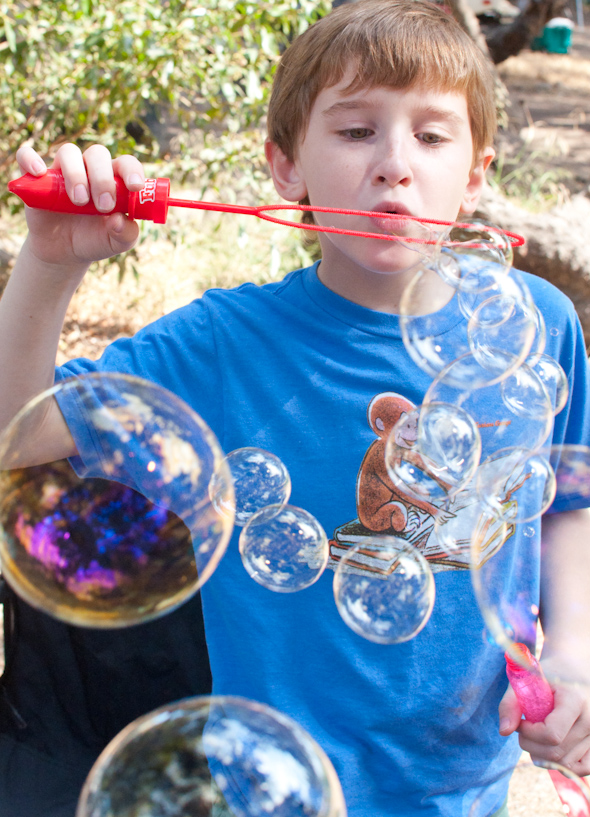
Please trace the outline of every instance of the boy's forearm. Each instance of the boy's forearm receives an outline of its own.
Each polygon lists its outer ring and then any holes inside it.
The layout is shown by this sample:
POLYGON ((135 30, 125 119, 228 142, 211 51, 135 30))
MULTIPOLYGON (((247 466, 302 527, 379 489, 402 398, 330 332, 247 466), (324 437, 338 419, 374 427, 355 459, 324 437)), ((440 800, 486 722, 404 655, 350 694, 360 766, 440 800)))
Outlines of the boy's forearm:
POLYGON ((549 515, 542 520, 541 596, 540 616, 545 640, 542 656, 544 665, 550 663, 552 672, 559 673, 564 679, 590 683, 590 508, 549 515))
POLYGON ((70 300, 85 272, 85 266, 65 271, 58 269, 36 258, 25 242, 0 302, 0 429, 4 429, 19 409, 33 397, 53 384, 56 355, 63 322, 70 300))

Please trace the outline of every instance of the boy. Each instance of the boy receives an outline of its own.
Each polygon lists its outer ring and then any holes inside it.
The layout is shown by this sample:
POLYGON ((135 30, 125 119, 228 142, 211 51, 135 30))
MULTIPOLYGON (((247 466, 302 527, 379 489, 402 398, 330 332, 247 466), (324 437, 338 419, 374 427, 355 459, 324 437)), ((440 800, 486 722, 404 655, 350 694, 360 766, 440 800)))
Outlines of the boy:
MULTIPOLYGON (((201 591, 215 692, 261 700, 294 717, 328 751, 342 783, 350 817, 467 815, 479 788, 518 760, 517 726, 522 746, 541 758, 559 760, 581 775, 590 772, 590 720, 586 687, 557 689, 555 710, 544 724, 520 724, 520 712, 506 684, 502 652, 482 638, 483 626, 466 569, 437 573, 437 599, 431 620, 415 639, 388 648, 363 640, 345 627, 334 605, 329 569, 313 587, 299 594, 272 594, 251 581, 241 565, 235 536, 217 571, 201 591)), ((162 384, 188 402, 211 425, 225 452, 251 444, 274 452, 285 462, 293 481, 292 503, 314 513, 329 534, 357 514, 356 481, 360 463, 376 436, 366 422, 367 410, 380 393, 420 406, 431 380, 411 362, 402 344, 398 316, 400 296, 417 260, 413 252, 392 242, 320 234, 322 262, 261 289, 249 284, 229 292, 215 291, 107 350, 100 362, 75 361, 57 371, 58 378, 95 370, 130 372, 162 384)), ((369 0, 337 9, 299 38, 284 54, 270 105, 266 153, 278 193, 289 201, 449 220, 474 213, 493 152, 494 112, 493 81, 483 57, 453 19, 431 4, 402 0, 369 0)), ((56 344, 67 303, 91 261, 132 247, 138 228, 119 214, 94 218, 29 212, 29 235, 1 304, 2 423, 8 422, 25 401, 53 383, 56 344)), ((588 676, 588 640, 575 634, 560 605, 566 597, 585 605, 588 559, 580 546, 590 529, 585 511, 557 505, 543 521, 543 534, 560 569, 553 594, 543 599, 547 642, 553 646, 545 665, 570 668, 575 678, 588 676)), ((527 278, 548 324, 557 330, 547 349, 566 368, 572 389, 568 406, 556 421, 552 441, 589 443, 588 366, 579 329, 568 301, 550 286, 527 278)), ((131 190, 142 188, 143 170, 132 156, 111 160, 99 146, 81 155, 74 146, 65 146, 56 154, 73 201, 83 205, 90 195, 105 215, 112 209, 113 173, 119 174, 131 190)), ((55 404, 28 442, 31 462, 84 454, 55 404)), ((34 150, 25 147, 17 154, 22 170, 40 174, 45 170, 34 150)), ((500 810, 507 792, 498 785, 488 813, 500 810)), ((521 534, 514 534, 510 547, 524 547, 521 534)))

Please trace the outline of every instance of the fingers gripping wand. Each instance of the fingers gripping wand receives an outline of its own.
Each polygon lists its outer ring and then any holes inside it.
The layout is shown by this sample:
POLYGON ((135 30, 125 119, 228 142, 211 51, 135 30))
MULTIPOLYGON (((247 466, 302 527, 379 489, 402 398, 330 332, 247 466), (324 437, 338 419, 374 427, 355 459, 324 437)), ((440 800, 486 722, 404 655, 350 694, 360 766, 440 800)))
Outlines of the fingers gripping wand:
MULTIPOLYGON (((517 643, 513 646, 519 660, 515 660, 507 653, 505 654, 507 675, 525 719, 532 723, 543 722, 554 708, 554 695, 538 661, 530 652, 526 645, 517 643)), ((554 768, 548 771, 560 799, 570 817, 590 817, 590 792, 584 797, 576 783, 554 768)))

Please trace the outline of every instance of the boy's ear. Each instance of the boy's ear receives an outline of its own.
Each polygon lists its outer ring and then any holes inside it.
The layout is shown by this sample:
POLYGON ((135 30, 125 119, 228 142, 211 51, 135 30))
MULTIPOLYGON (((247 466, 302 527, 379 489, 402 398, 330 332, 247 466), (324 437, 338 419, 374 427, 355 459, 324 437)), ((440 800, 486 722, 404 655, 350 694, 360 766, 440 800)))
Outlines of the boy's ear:
POLYGON ((293 202, 301 201, 307 194, 307 187, 301 175, 297 162, 288 158, 274 142, 268 139, 265 143, 265 153, 276 190, 283 199, 293 202))
POLYGON ((483 189, 486 182, 486 171, 495 155, 495 150, 491 147, 486 147, 475 164, 470 172, 468 180, 460 210, 461 214, 471 215, 477 207, 483 189))

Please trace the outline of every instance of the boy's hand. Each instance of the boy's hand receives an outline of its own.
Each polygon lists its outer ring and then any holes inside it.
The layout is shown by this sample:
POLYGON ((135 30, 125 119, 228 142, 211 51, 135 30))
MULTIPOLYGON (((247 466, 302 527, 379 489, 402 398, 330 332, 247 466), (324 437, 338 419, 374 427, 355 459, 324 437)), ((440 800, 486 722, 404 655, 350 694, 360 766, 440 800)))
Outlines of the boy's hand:
MULTIPOLYGON (((29 232, 27 248, 39 261, 65 269, 83 270, 93 262, 130 250, 139 236, 137 224, 119 212, 108 215, 114 206, 115 185, 114 180, 115 173, 122 178, 129 190, 140 190, 146 180, 140 161, 128 154, 112 160, 108 150, 100 145, 93 145, 83 153, 74 144, 65 144, 57 152, 52 166, 62 171, 68 194, 74 204, 85 205, 90 197, 104 216, 74 215, 25 208, 29 232)), ((30 146, 22 146, 15 155, 22 172, 41 177, 47 169, 41 157, 30 146)))
POLYGON ((507 736, 515 731, 519 731, 519 742, 522 749, 530 754, 533 760, 543 760, 560 764, 580 776, 590 775, 590 690, 586 684, 551 683, 554 693, 555 707, 542 723, 531 723, 521 719, 522 713, 514 692, 510 684, 499 706, 500 726, 500 734, 507 736))

